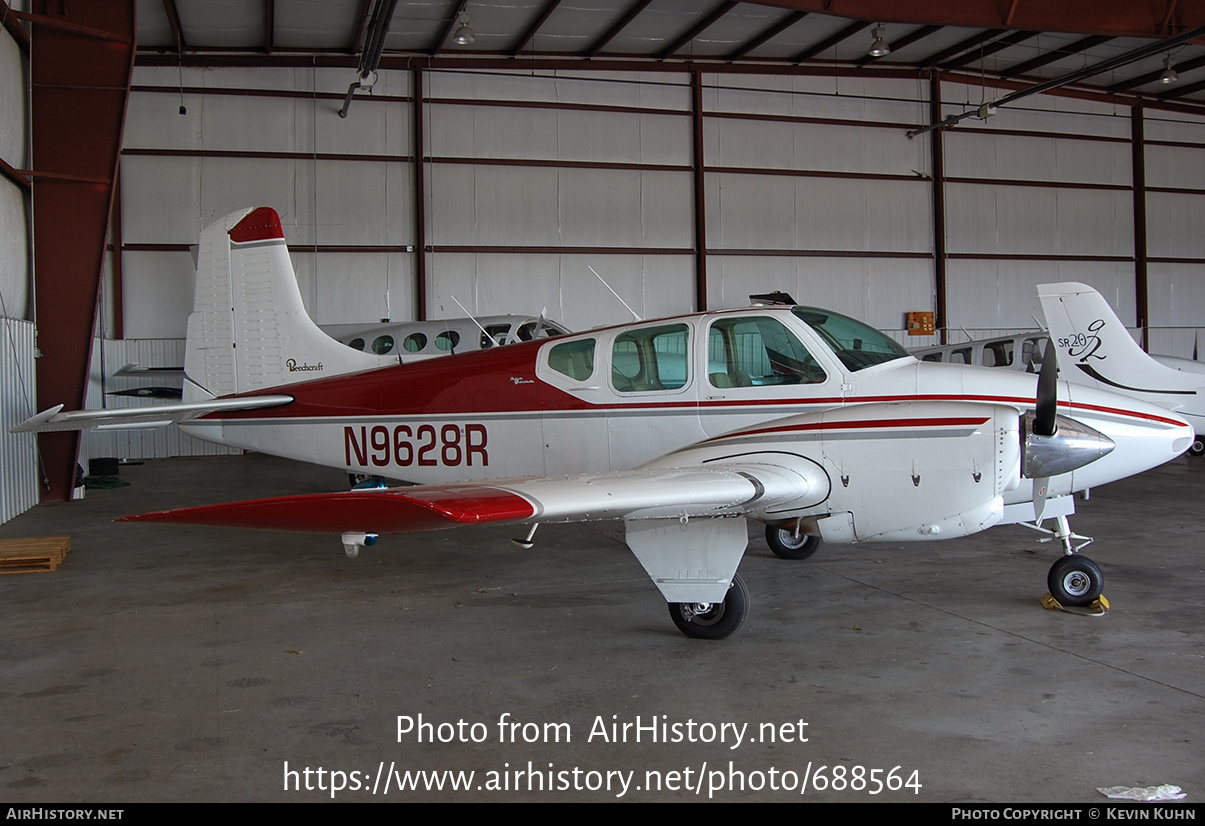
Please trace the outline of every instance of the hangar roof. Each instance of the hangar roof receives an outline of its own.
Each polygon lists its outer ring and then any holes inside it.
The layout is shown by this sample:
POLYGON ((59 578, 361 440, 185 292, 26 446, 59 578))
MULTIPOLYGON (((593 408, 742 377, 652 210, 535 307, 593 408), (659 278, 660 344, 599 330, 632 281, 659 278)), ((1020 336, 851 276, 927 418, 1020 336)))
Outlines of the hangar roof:
POLYGON ((445 67, 638 69, 643 71, 690 66, 710 71, 915 73, 928 70, 1014 90, 1104 65, 1109 69, 1080 78, 1068 88, 1193 109, 1205 104, 1205 40, 1197 29, 1205 25, 1205 0, 895 0, 411 0, 137 0, 139 63, 146 65, 288 65, 304 58, 307 64, 357 66, 386 20, 380 67, 445 67), (878 27, 891 52, 878 58, 868 55, 878 27), (455 35, 467 23, 476 39, 458 45, 455 35), (1178 81, 1161 82, 1169 56, 1178 81))

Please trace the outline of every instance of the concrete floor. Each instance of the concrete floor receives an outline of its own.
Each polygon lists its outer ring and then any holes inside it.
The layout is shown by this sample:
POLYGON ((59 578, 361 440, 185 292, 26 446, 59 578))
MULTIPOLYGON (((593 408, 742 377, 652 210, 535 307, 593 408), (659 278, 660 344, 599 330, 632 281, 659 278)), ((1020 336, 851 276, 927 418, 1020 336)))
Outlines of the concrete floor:
POLYGON ((806 799, 1101 803, 1097 786, 1178 783, 1193 801, 1205 800, 1205 512, 1205 461, 1183 458, 1151 473, 1094 492, 1071 525, 1098 540, 1089 553, 1102 565, 1113 612, 1099 619, 1049 612, 1038 606, 1054 551, 1022 527, 995 529, 970 539, 911 545, 827 546, 808 562, 779 561, 756 532, 741 568, 752 598, 752 616, 737 634, 721 643, 687 639, 676 631, 656 590, 619 539, 619 527, 545 526, 534 551, 522 552, 506 541, 514 529, 475 529, 386 539, 350 561, 334 537, 110 523, 114 516, 190 504, 338 488, 346 477, 335 471, 251 455, 239 457, 163 460, 121 469, 126 488, 90 492, 82 503, 41 506, 0 527, 0 538, 70 533, 72 550, 58 572, 0 577, 4 632, 0 640, 0 796, 11 802, 294 801, 330 799, 331 770, 345 800, 609 800, 629 777, 625 800, 706 800, 711 784, 722 801, 799 799, 800 778, 810 770, 806 799), (475 771, 470 791, 370 791, 379 771, 475 771), (681 742, 607 741, 596 726, 638 722, 673 724, 681 742), (815 780, 864 776, 870 788, 815 791, 815 780), (897 766, 893 779, 916 779, 921 788, 868 793, 897 766), (414 732, 398 735, 398 717, 419 717, 431 727, 420 744, 414 732), (731 728, 720 724, 748 724, 736 749, 731 728), (663 788, 649 790, 646 772, 660 773, 663 788))

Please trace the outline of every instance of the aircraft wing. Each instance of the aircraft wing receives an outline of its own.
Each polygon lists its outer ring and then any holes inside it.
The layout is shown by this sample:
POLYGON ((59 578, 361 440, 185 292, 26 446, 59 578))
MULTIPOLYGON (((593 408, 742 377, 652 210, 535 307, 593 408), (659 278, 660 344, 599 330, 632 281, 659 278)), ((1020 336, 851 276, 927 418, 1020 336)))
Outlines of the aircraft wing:
POLYGON ((206 401, 136 407, 62 412, 63 405, 57 405, 29 418, 11 429, 12 433, 65 431, 94 429, 103 430, 130 429, 159 427, 191 420, 212 412, 255 409, 279 406, 292 402, 294 397, 287 395, 262 395, 206 401))
POLYGON ((469 524, 540 521, 545 522, 601 520, 615 518, 644 519, 682 519, 734 515, 799 498, 822 484, 827 492, 827 480, 809 479, 762 464, 711 468, 645 469, 613 473, 464 484, 431 485, 280 497, 203 506, 122 517, 123 522, 161 522, 305 532, 394 534, 438 530, 469 524))

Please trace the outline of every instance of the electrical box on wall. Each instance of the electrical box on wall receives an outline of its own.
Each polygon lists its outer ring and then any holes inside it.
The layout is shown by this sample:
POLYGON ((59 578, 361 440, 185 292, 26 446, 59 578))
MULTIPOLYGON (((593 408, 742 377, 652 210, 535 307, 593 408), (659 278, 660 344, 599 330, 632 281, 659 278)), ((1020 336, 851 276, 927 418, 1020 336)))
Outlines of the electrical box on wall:
POLYGON ((913 336, 928 335, 934 335, 935 316, 934 312, 928 311, 909 311, 906 315, 906 326, 908 334, 913 336))

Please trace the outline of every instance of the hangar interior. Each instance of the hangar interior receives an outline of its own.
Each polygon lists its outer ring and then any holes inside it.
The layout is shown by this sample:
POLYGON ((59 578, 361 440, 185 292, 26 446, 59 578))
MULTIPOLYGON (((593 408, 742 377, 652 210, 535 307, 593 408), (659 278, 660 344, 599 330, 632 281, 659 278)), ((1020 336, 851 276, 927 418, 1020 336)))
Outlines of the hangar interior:
MULTIPOLYGON (((203 226, 239 206, 270 205, 280 213, 307 311, 331 330, 391 320, 541 312, 577 331, 628 317, 590 267, 644 318, 743 305, 750 294, 778 290, 864 320, 914 347, 1035 328, 1037 283, 1077 280, 1096 286, 1151 352, 1193 358, 1205 292, 1196 275, 1205 253, 1196 220, 1204 192, 1201 45, 1176 39, 1195 24, 1195 5, 1159 4, 1102 14, 1088 3, 1045 12, 1018 3, 1003 17, 987 3, 968 8, 964 19, 931 21, 907 4, 864 4, 845 17, 808 3, 599 2, 584 10, 555 3, 394 3, 372 73, 363 70, 380 9, 364 0, 214 4, 145 0, 136 4, 136 48, 132 61, 87 383, 88 407, 148 404, 147 400, 105 394, 139 384, 111 376, 122 364, 180 365, 194 278, 193 247, 203 226), (1108 62, 1113 68, 971 117, 980 107, 1108 62), (905 336, 906 312, 936 312, 935 336, 905 336), (453 37, 465 14, 477 36, 466 46, 453 37), (949 116, 961 118, 954 128, 915 132, 949 116), (874 58, 867 51, 880 33, 890 52, 874 58), (1167 63, 1178 82, 1160 82, 1167 63)), ((37 408, 34 351, 54 352, 48 328, 63 323, 60 291, 36 301, 33 205, 38 178, 32 143, 29 14, 41 5, 6 4, 2 132, 5 356, 5 520, 38 501, 35 441, 6 431, 37 408)), ((81 456, 153 457, 224 452, 169 429, 84 435, 81 456)))
MULTIPOLYGON (((278 210, 307 313, 331 331, 390 321, 541 312, 577 331, 629 318, 591 267, 644 319, 748 304, 750 294, 778 290, 865 321, 912 348, 1035 328, 1038 283, 1080 281, 1097 288, 1148 351, 1196 359, 1205 316, 1205 3, 1183 0, 1106 3, 966 2, 957 10, 942 4, 877 0, 594 0, 582 4, 555 0, 326 0, 105 0, 84 14, 69 0, 0 0, 0 373, 0 525, 51 498, 43 478, 54 473, 33 435, 8 430, 40 409, 46 355, 69 343, 58 334, 75 288, 40 284, 39 245, 72 245, 71 228, 44 239, 34 224, 40 189, 61 181, 39 166, 40 143, 90 142, 91 128, 39 139, 40 106, 35 62, 42 31, 95 40, 107 17, 132 21, 126 87, 92 79, 86 55, 56 67, 74 84, 114 106, 122 119, 112 177, 74 176, 104 204, 104 241, 79 292, 87 296, 80 392, 88 407, 154 404, 106 393, 154 382, 113 376, 121 365, 180 366, 195 277, 194 247, 203 228, 234 209, 263 205, 278 210), (934 335, 908 336, 908 311, 935 312, 934 335)), ((240 453, 166 428, 84 433, 77 455, 135 460, 240 453)), ((1176 756, 1200 777, 1200 745, 1176 756)), ((224 795, 217 776, 204 778, 203 793, 224 795)), ((1201 743, 1199 714, 1180 708, 1201 743)), ((897 731, 897 754, 907 754, 908 731, 897 731)), ((1172 484, 1197 485, 1177 466, 1172 484)), ((1044 780, 1036 789, 1057 796, 1061 786, 1044 780)), ((1071 633, 1043 649, 1077 645, 1071 633)), ((354 580, 377 597, 386 585, 354 580)), ((1185 630, 1168 616, 1150 626, 1185 630)), ((722 670, 718 657, 695 665, 722 670)), ((328 726, 347 738, 336 714, 328 726)), ((1177 703, 1200 699, 1177 689, 1177 703)), ((258 799, 242 788, 229 799, 258 799)), ((939 793, 957 799, 957 783, 939 793)))

